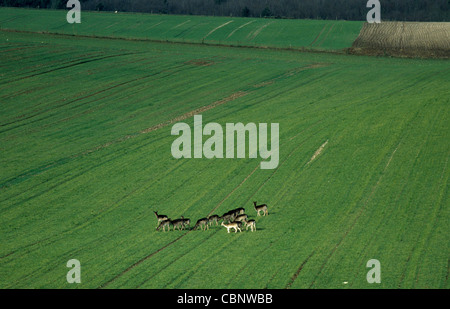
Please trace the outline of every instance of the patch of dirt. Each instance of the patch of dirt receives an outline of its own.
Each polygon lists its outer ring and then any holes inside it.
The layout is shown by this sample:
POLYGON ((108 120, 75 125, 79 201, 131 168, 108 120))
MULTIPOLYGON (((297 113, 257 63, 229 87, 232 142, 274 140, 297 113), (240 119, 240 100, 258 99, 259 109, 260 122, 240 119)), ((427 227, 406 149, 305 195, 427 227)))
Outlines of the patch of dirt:
POLYGON ((201 107, 192 111, 186 113, 177 117, 149 128, 140 131, 140 134, 143 134, 151 132, 163 127, 164 127, 173 123, 179 122, 194 116, 195 115, 200 114, 206 111, 214 108, 218 106, 246 95, 248 93, 243 91, 238 91, 223 99, 215 102, 209 105, 201 107))
POLYGON ((199 66, 210 66, 215 64, 215 62, 211 60, 205 59, 195 59, 185 62, 185 64, 199 66))
POLYGON ((358 37, 353 43, 352 47, 349 49, 349 53, 367 55, 424 58, 450 58, 450 22, 382 22, 378 24, 374 23, 373 24, 365 23, 358 37))
POLYGON ((272 84, 276 81, 272 80, 270 80, 268 81, 262 82, 258 84, 256 84, 252 87, 256 88, 259 88, 267 86, 272 84))
POLYGON ((313 161, 320 155, 327 144, 328 142, 328 140, 319 147, 311 158, 310 161, 306 164, 308 165, 313 161))

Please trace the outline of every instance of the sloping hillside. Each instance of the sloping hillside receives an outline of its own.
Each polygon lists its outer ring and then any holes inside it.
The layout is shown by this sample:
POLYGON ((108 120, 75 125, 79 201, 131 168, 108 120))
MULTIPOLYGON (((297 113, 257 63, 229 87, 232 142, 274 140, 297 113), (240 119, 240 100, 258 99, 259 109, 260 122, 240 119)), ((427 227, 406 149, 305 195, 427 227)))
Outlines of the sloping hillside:
POLYGON ((315 49, 320 50, 340 50, 350 47, 357 36, 362 26, 362 22, 348 21, 294 20, 255 18, 157 15, 147 14, 82 12, 81 24, 69 24, 66 20, 66 11, 0 8, 0 21, 1 29, 10 29, 37 32, 41 32, 110 37, 133 39, 145 39, 159 41, 182 42, 244 46, 315 49))

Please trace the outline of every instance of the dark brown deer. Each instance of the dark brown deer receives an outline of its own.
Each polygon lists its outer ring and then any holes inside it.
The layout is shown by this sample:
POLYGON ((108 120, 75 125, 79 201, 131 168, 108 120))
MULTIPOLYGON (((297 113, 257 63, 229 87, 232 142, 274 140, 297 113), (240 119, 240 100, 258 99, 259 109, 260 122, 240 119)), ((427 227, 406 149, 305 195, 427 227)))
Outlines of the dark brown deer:
POLYGON ((158 224, 163 221, 168 219, 169 218, 165 215, 158 215, 157 211, 154 211, 154 213, 158 221, 157 224, 158 224))
POLYGON ((176 220, 171 220, 170 223, 172 224, 173 228, 174 231, 177 227, 177 229, 180 230, 184 229, 184 219, 174 219, 176 220))
POLYGON ((199 227, 203 230, 209 229, 208 221, 210 221, 206 218, 201 218, 203 219, 199 219, 196 223, 193 229, 195 230, 199 227))
POLYGON ((235 215, 235 217, 237 216, 245 213, 245 209, 241 207, 242 208, 239 208, 229 211, 235 215))
POLYGON ((257 215, 260 216, 260 211, 262 211, 264 216, 267 215, 268 215, 268 208, 266 204, 257 205, 257 202, 255 201, 253 202, 255 210, 257 211, 257 215))
POLYGON ((229 211, 229 212, 223 214, 219 219, 219 220, 223 220, 223 223, 227 222, 228 223, 232 222, 233 220, 234 222, 235 215, 233 211, 229 211))
POLYGON ((213 222, 215 222, 217 227, 218 223, 218 222, 220 218, 218 215, 213 215, 209 217, 208 218, 208 222, 210 226, 211 226, 213 222))
POLYGON ((183 225, 183 229, 188 225, 190 228, 190 219, 188 218, 184 218, 182 215, 181 218, 183 225))
POLYGON ((169 228, 168 229, 168 231, 170 231, 170 227, 171 221, 170 219, 164 219, 166 220, 162 220, 159 225, 156 229, 157 231, 161 229, 162 228, 165 233, 165 227, 169 228))

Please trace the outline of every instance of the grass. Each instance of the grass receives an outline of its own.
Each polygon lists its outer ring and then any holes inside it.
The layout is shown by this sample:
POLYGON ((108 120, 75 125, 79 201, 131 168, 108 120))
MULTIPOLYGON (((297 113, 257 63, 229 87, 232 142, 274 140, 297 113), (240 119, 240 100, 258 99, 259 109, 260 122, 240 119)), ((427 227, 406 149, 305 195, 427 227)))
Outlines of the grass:
MULTIPOLYGON (((1 66, 0 71, 0 236, 0 288, 448 288, 448 213, 449 103, 448 95, 449 65, 445 60, 398 59, 328 54, 302 53, 298 51, 173 44, 0 31, 1 66), (280 123, 280 163, 276 170, 260 170, 260 159, 173 159, 169 150, 174 137, 169 134, 175 118, 237 94, 243 95, 203 112, 203 122, 280 123), (212 211, 219 215, 236 207, 244 207, 251 218, 256 219, 257 232, 227 233, 223 227, 212 227, 207 231, 185 231, 157 232, 153 209, 174 218, 185 216, 194 222, 212 211), (72 286, 66 282, 66 262, 73 257, 81 262, 82 284, 72 286), (366 262, 377 258, 381 264, 381 284, 371 285, 366 282, 366 262), (254 200, 269 204, 269 217, 257 217, 251 204, 254 200), (309 164, 310 159, 326 141, 321 153, 309 164)), ((38 16, 42 11, 17 11, 38 16)), ((192 126, 192 116, 182 120, 192 126)), ((123 14, 131 19, 142 15, 123 14)))
POLYGON ((358 35, 364 22, 357 21, 344 21, 308 20, 269 19, 259 18, 189 16, 126 13, 100 12, 82 12, 82 19, 80 24, 69 24, 66 20, 67 10, 29 10, 10 8, 1 8, 0 13, 0 29, 10 29, 33 32, 37 31, 73 35, 81 35, 176 42, 213 44, 243 46, 311 49, 316 50, 341 50, 350 47, 358 35))

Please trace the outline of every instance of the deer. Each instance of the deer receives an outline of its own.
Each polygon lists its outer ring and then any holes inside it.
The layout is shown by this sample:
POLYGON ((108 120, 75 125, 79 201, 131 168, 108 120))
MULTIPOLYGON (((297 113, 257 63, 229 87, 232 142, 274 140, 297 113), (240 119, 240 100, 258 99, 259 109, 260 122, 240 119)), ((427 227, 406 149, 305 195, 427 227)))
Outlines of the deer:
POLYGON ((248 215, 246 214, 240 214, 242 215, 238 215, 235 219, 234 221, 244 222, 248 219, 248 215))
POLYGON ((235 215, 233 211, 229 211, 229 212, 223 214, 219 219, 219 220, 223 220, 223 222, 227 222, 229 223, 233 221, 234 221, 235 215))
POLYGON ((232 213, 236 216, 240 215, 245 213, 245 209, 241 207, 230 211, 230 213, 232 213))
POLYGON ((236 233, 238 229, 240 233, 241 231, 240 227, 241 223, 242 222, 233 222, 226 224, 223 222, 222 221, 221 226, 224 226, 227 230, 228 233, 230 233, 230 229, 234 228, 235 232, 236 233))
POLYGON ((163 221, 168 219, 169 218, 165 215, 158 215, 157 211, 153 211, 155 215, 156 216, 158 221, 157 224, 158 224, 163 221))
POLYGON ((248 230, 248 227, 250 227, 252 232, 255 230, 256 230, 256 224, 255 220, 251 219, 253 220, 244 221, 246 226, 246 230, 248 230))
POLYGON ((183 226, 183 230, 187 224, 188 225, 189 225, 190 228, 190 219, 186 218, 185 219, 182 215, 181 217, 182 222, 183 226))
POLYGON ((206 218, 201 218, 203 219, 199 219, 196 223, 193 229, 195 230, 199 227, 203 230, 209 229, 208 221, 210 221, 206 218))
POLYGON ((173 225, 173 229, 174 231, 177 227, 179 231, 180 230, 184 229, 184 219, 174 219, 176 220, 172 220, 169 222, 173 225))
POLYGON ((266 204, 257 205, 257 202, 255 201, 253 202, 255 210, 257 211, 257 215, 260 216, 260 211, 262 211, 264 216, 267 215, 268 215, 268 208, 266 204))
POLYGON ((171 221, 170 219, 164 219, 166 220, 162 220, 159 225, 156 229, 157 231, 161 229, 162 228, 165 233, 165 229, 166 225, 168 227, 168 231, 170 231, 170 227, 171 221))
POLYGON ((210 226, 211 226, 213 222, 215 222, 217 227, 218 223, 218 222, 220 218, 218 215, 214 215, 209 217, 208 218, 208 222, 210 226))

